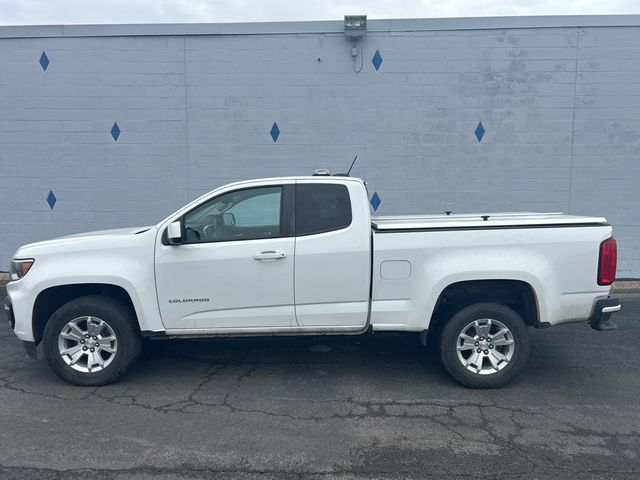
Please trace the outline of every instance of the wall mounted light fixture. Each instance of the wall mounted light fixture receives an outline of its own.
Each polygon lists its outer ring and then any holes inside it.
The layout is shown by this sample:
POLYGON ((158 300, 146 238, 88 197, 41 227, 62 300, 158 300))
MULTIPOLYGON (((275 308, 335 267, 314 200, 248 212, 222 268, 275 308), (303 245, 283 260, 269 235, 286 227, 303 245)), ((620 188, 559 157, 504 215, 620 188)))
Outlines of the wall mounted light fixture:
POLYGON ((345 15, 344 18, 344 30, 345 36, 349 37, 352 41, 357 42, 362 37, 366 35, 367 29, 367 15, 345 15))
POLYGON ((347 16, 344 16, 344 35, 353 42, 351 53, 353 62, 353 68, 356 73, 360 73, 363 67, 362 48, 357 46, 358 41, 366 35, 367 29, 367 15, 353 15, 347 16), (358 55, 361 57, 359 67, 356 67, 358 55))

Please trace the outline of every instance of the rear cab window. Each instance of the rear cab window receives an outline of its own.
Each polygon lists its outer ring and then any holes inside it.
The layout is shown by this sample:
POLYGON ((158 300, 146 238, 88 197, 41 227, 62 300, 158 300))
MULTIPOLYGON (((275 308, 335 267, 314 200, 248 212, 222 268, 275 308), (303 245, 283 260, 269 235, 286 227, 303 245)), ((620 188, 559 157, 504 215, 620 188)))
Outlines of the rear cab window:
POLYGON ((352 210, 348 188, 343 184, 320 183, 305 183, 296 185, 296 196, 295 203, 296 207, 295 222, 297 236, 311 235, 343 229, 351 225, 352 219, 352 210))

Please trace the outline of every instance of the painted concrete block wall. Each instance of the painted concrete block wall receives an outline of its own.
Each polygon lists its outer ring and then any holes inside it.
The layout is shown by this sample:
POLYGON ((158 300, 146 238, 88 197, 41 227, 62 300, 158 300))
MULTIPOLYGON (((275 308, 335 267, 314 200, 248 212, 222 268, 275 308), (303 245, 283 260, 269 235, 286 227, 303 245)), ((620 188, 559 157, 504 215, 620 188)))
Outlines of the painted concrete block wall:
POLYGON ((81 231, 156 223, 188 200, 230 180, 307 173, 320 166, 344 172, 355 154, 360 158, 352 174, 368 179, 370 194, 377 192, 381 200, 378 213, 501 211, 553 211, 605 215, 614 226, 620 249, 619 277, 640 277, 640 40, 640 26, 472 29, 464 30, 403 29, 401 21, 391 23, 392 29, 370 32, 360 44, 362 54, 352 63, 351 44, 334 28, 326 32, 277 34, 97 36, 71 36, 0 38, 0 269, 20 244, 81 231), (45 70, 39 61, 44 51, 48 60, 45 70), (51 190, 55 196, 53 207, 46 201, 51 190), (280 135, 271 135, 275 122, 280 135))

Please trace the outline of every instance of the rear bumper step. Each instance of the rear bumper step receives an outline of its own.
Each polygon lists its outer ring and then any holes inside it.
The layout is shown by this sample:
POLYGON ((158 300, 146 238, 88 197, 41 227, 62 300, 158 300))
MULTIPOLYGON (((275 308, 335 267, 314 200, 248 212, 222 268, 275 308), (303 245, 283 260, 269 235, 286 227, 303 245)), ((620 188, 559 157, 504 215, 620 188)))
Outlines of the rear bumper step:
POLYGON ((612 314, 621 310, 621 306, 619 300, 616 298, 607 298, 605 299, 601 299, 596 301, 593 311, 588 321, 591 327, 596 330, 601 331, 614 330, 618 326, 609 319, 612 314))

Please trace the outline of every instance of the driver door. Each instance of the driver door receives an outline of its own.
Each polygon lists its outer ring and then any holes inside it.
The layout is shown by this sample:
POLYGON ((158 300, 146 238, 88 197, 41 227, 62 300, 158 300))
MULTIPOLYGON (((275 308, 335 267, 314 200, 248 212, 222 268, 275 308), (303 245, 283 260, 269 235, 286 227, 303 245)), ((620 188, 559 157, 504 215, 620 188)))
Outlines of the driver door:
POLYGON ((270 185, 232 191, 213 198, 196 207, 182 217, 183 237, 181 245, 172 245, 159 240, 156 251, 156 279, 158 299, 163 323, 167 329, 205 330, 247 328, 287 327, 296 325, 294 302, 294 240, 292 228, 294 185, 270 185))

